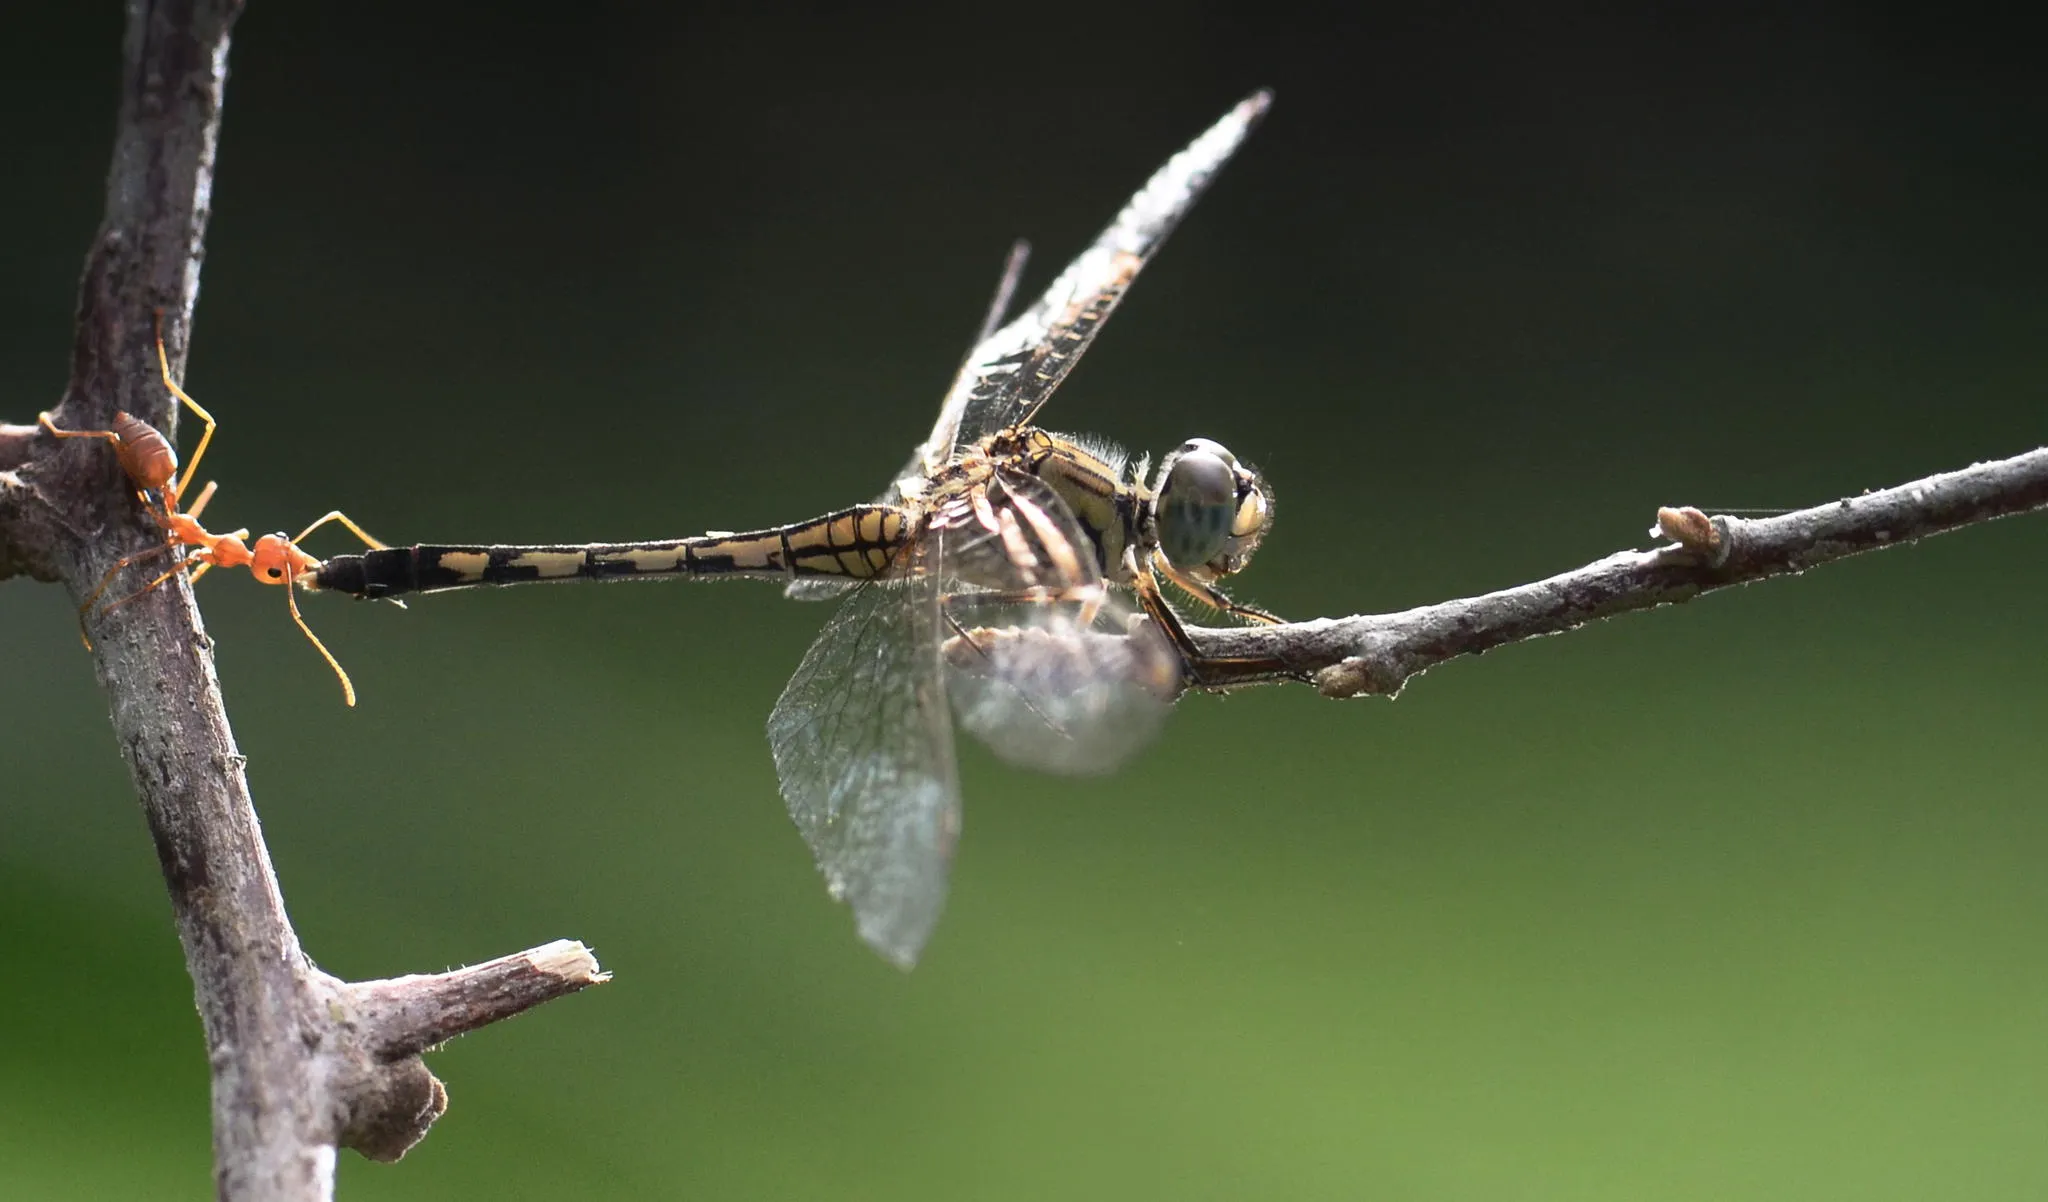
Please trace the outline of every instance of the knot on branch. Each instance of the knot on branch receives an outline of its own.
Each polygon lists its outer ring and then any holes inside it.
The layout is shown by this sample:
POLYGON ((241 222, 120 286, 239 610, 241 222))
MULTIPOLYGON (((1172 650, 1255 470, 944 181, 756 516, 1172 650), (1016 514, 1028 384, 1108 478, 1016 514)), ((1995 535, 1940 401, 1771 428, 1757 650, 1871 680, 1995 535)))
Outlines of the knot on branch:
POLYGON ((1397 696, 1412 672, 1397 664, 1391 656, 1380 654, 1365 654, 1348 657, 1317 672, 1313 678, 1314 685, 1323 696, 1334 699, 1342 699, 1365 695, 1397 696))
POLYGON ((1686 506, 1658 508, 1656 524, 1650 530, 1651 536, 1668 538, 1696 555, 1700 562, 1710 567, 1721 567, 1726 561, 1733 546, 1726 518, 1711 518, 1697 508, 1686 506))
POLYGON ((416 1055, 393 1062, 363 1064, 334 1084, 345 1106, 338 1143, 382 1164, 397 1161, 424 1137, 449 1104, 446 1089, 416 1055))

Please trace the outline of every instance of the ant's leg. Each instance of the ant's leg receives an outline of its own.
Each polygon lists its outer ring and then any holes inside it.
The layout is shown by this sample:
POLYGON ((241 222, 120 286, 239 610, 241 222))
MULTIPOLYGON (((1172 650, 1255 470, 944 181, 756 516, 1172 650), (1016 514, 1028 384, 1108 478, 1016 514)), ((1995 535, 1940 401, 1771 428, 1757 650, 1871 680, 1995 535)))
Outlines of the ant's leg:
POLYGON ((123 444, 120 436, 112 430, 64 430, 55 426, 48 411, 39 414, 38 423, 44 430, 58 438, 93 438, 106 440, 118 448, 123 444))
POLYGON ((109 613, 130 603, 153 591, 181 573, 191 569, 196 563, 203 567, 212 566, 203 559, 206 553, 204 549, 194 549, 190 555, 182 559, 177 566, 159 575, 142 588, 101 609, 102 614, 109 613))
POLYGON ((197 500, 182 510, 186 515, 197 520, 206 506, 217 490, 217 481, 209 481, 203 488, 197 500))
POLYGON ((289 610, 294 621, 336 674, 343 688, 345 704, 351 707, 355 705, 356 699, 351 680, 337 660, 305 622, 296 604, 294 589, 288 585, 284 590, 289 610))
MULTIPOLYGON (((166 543, 155 548, 123 557, 109 568, 95 588, 78 608, 78 614, 81 638, 87 649, 92 649, 93 645, 86 628, 87 620, 94 607, 118 574, 131 565, 174 550, 174 544, 166 543)), ((182 561, 178 570, 174 569, 172 575, 183 567, 182 561)))
POLYGON ((191 459, 177 483, 176 495, 182 496, 206 451, 217 426, 215 419, 188 394, 171 380, 162 334, 162 309, 156 310, 156 346, 159 357, 162 381, 167 388, 205 422, 205 431, 191 459))
POLYGON ((315 521, 290 541, 295 545, 302 543, 313 531, 330 522, 337 522, 341 524, 373 550, 387 549, 387 544, 376 539, 341 511, 334 510, 315 521))
MULTIPOLYGON (((120 558, 106 572, 99 583, 79 609, 81 617, 88 613, 110 585, 117 574, 131 565, 174 550, 174 544, 166 543, 156 547, 120 558)), ((173 569, 172 575, 183 567, 182 561, 178 569, 173 569)))

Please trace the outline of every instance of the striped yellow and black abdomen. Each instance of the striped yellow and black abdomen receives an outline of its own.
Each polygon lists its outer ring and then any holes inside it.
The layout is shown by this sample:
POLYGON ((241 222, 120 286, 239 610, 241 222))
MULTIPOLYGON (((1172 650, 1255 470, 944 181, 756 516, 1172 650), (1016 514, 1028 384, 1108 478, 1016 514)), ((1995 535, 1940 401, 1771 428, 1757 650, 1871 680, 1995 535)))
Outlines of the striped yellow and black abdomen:
POLYGON ((789 526, 736 534, 724 533, 657 542, 568 545, 504 545, 392 547, 330 558, 299 580, 306 588, 374 599, 462 588, 582 580, 648 579, 669 576, 733 576, 784 580, 803 578, 869 579, 884 574, 911 532, 911 515, 896 506, 866 504, 789 526))

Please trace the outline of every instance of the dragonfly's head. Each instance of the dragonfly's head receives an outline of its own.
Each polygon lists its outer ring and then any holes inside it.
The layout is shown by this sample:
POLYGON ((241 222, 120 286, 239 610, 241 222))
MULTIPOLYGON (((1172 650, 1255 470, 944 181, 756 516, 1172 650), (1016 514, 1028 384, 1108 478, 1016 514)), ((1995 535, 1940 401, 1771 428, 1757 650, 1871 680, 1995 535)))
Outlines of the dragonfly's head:
POLYGON ((1193 438, 1162 461, 1155 486, 1155 521, 1160 550, 1175 567, 1207 582, 1241 571, 1273 522, 1271 494, 1259 473, 1215 441, 1193 438))

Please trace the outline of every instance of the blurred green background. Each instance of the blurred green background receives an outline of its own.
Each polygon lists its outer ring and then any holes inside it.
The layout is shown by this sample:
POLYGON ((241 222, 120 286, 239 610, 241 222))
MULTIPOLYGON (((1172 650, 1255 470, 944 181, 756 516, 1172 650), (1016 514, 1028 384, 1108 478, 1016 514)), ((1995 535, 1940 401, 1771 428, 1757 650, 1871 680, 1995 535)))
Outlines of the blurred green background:
MULTIPOLYGON (((287 899, 310 952, 351 978, 440 969, 568 935, 591 942, 618 980, 437 1054, 454 1108, 400 1166, 342 1158, 342 1197, 1753 1199, 2036 1199, 2048 1195, 2048 704, 2041 611, 2048 518, 2020 519, 1435 670, 1396 701, 1325 702, 1302 687, 1190 699, 1129 771, 1077 784, 1015 773, 964 749, 967 821, 949 914, 914 975, 865 951, 783 815, 761 726, 825 611, 750 585, 540 589, 422 599, 408 611, 310 598, 307 612, 364 697, 352 712, 271 591, 222 572, 202 586, 209 631, 287 899)), ((1034 291, 1166 156, 1256 85, 1276 87, 1275 111, 1155 264, 1045 418, 1157 451, 1199 432, 1268 469, 1281 510, 1241 594, 1293 617, 1394 609, 1511 584, 1640 544, 1657 504, 1792 507, 2028 449, 2048 440, 2046 91, 2018 30, 1878 18, 1429 7, 1333 28, 1266 6, 1238 19, 1202 7, 737 16, 664 5, 257 4, 239 28, 189 386, 218 416, 216 526, 295 527, 337 504, 391 541, 629 539, 788 521, 871 495, 923 433, 1014 235, 1035 240, 1034 291)), ((1 588, 0 1199, 209 1197, 205 1057, 155 863, 62 595, 20 580, 1 588)), ((28 421, 62 391, 77 267, 101 212, 121 24, 113 4, 14 13, 0 351, 0 417, 28 421)))

